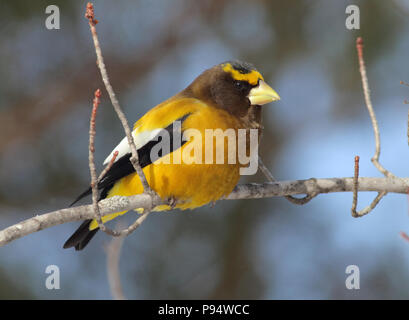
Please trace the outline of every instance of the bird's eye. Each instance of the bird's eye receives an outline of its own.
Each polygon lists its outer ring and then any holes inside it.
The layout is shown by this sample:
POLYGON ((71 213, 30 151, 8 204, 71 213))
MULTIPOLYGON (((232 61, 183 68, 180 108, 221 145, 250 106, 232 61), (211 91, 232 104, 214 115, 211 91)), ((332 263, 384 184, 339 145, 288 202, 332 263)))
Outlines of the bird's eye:
POLYGON ((234 81, 234 85, 236 89, 237 88, 239 90, 245 89, 244 88, 244 83, 241 81, 234 81))

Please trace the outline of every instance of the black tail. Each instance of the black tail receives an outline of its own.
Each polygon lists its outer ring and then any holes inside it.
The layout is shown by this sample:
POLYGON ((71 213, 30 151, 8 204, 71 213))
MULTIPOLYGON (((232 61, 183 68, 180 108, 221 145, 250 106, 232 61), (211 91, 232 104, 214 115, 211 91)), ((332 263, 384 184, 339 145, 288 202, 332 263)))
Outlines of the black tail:
POLYGON ((73 247, 75 247, 75 250, 82 250, 88 243, 96 233, 99 229, 100 228, 97 228, 93 230, 89 230, 89 226, 92 220, 93 219, 88 219, 90 220, 85 220, 69 239, 66 241, 63 247, 65 249, 73 247))
MULTIPOLYGON (((130 161, 131 153, 128 153, 116 161, 101 180, 98 184, 98 189, 100 193, 98 201, 106 198, 110 189, 112 188, 115 182, 128 175, 136 171, 130 161)), ((98 228, 93 230, 89 230, 89 226, 92 220, 85 220, 70 238, 65 243, 63 247, 64 249, 73 247, 77 250, 82 250, 97 232, 98 228)), ((138 150, 139 162, 142 168, 152 163, 150 156, 150 149, 159 141, 148 143, 138 150)), ((74 202, 70 206, 70 207, 83 198, 91 194, 93 189, 89 188, 76 198, 74 202)), ((173 127, 169 126, 166 130, 171 131, 173 127)), ((187 141, 182 141, 182 145, 187 141)))

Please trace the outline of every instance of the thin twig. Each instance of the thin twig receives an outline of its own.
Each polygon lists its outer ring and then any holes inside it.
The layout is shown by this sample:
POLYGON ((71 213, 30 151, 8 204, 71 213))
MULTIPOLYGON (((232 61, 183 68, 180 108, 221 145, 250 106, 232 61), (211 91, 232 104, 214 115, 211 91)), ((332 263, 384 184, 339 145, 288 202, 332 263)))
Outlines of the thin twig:
MULTIPOLYGON (((409 235, 403 231, 401 231, 400 234, 401 237, 405 240, 409 242, 409 235)), ((407 198, 409 204, 409 187, 407 190, 407 198)))
POLYGON ((114 163, 119 153, 118 151, 115 151, 109 163, 100 174, 97 180, 97 182, 100 182, 104 177, 109 170, 110 170, 114 163))
POLYGON ((377 119, 371 102, 369 86, 367 77, 365 64, 363 56, 363 39, 360 37, 358 37, 356 43, 357 52, 358 56, 359 64, 359 69, 361 76, 365 100, 366 105, 372 122, 372 126, 374 131, 375 141, 375 153, 371 160, 375 166, 381 173, 387 177, 394 177, 394 175, 383 167, 379 162, 380 152, 381 151, 380 136, 377 119))
MULTIPOLYGON (((369 87, 365 64, 363 56, 363 39, 359 36, 356 41, 356 45, 358 58, 359 62, 359 69, 361 76, 362 83, 366 106, 368 110, 371 120, 374 132, 375 142, 375 151, 374 155, 371 160, 375 167, 386 177, 392 178, 395 177, 391 172, 387 170, 380 164, 379 160, 381 148, 380 136, 377 119, 373 108, 370 96, 370 92, 369 87)), ((359 217, 363 216, 367 214, 376 207, 379 202, 388 192, 379 192, 371 204, 360 211, 356 212, 357 197, 357 193, 354 192, 353 198, 352 215, 354 217, 359 217)))
POLYGON ((100 89, 97 89, 94 94, 93 105, 92 111, 90 119, 89 140, 89 165, 91 180, 92 199, 92 203, 97 219, 100 229, 107 233, 110 233, 110 229, 105 226, 102 221, 101 215, 98 204, 98 182, 95 165, 94 156, 95 148, 94 143, 96 131, 95 127, 97 111, 100 103, 101 92, 100 89))
POLYGON ((110 98, 112 104, 121 122, 127 137, 128 141, 132 154, 130 160, 137 173, 140 178, 145 192, 151 195, 153 192, 148 183, 145 176, 143 171, 139 163, 138 154, 131 131, 125 116, 120 106, 109 80, 104 61, 95 26, 98 22, 95 18, 94 12, 94 8, 92 3, 88 3, 86 8, 86 12, 85 17, 89 20, 89 24, 94 44, 97 57, 97 64, 100 71, 101 75, 103 81, 110 98))
POLYGON ((367 206, 361 210, 360 211, 356 211, 358 199, 359 179, 359 156, 355 156, 354 174, 353 183, 353 201, 351 211, 353 217, 358 218, 356 217, 361 217, 367 214, 374 209, 379 202, 386 193, 387 192, 379 192, 373 201, 367 206))
POLYGON ((124 236, 120 237, 113 237, 110 241, 105 247, 107 263, 107 271, 111 294, 115 300, 127 300, 123 292, 120 275, 119 265, 121 249, 125 238, 124 236))
POLYGON ((358 214, 356 211, 357 206, 358 194, 358 187, 359 169, 359 156, 355 156, 354 175, 354 181, 353 198, 352 209, 351 207, 352 216, 356 217, 358 214))
POLYGON ((405 232, 401 231, 400 234, 401 237, 405 240, 409 242, 409 234, 408 236, 405 232))
MULTIPOLYGON (((311 193, 301 198, 297 198, 292 196, 285 196, 286 199, 294 204, 301 205, 303 205, 307 203, 315 197, 318 195, 316 194, 311 193)), ((271 173, 269 169, 265 166, 260 156, 258 157, 259 161, 258 163, 260 169, 267 179, 271 182, 275 182, 277 181, 271 173)))
MULTIPOLYGON (((97 89, 94 94, 93 106, 91 115, 90 119, 89 142, 89 164, 91 180, 92 199, 92 203, 98 224, 100 229, 104 232, 111 235, 115 235, 114 231, 104 225, 99 208, 98 203, 98 185, 99 179, 96 175, 96 171, 94 157, 95 148, 94 143, 96 132, 96 118, 97 112, 100 102, 101 93, 100 89, 97 89)), ((117 156, 114 155, 110 162, 110 167, 117 156)), ((103 175, 101 173, 100 177, 103 175)))

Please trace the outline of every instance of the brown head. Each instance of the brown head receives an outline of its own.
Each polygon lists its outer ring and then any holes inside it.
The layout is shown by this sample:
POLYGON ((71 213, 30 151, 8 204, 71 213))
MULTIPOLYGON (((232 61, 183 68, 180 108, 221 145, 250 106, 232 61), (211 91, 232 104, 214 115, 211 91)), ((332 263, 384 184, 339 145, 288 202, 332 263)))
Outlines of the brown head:
POLYGON ((270 87, 265 83, 261 74, 249 63, 237 61, 229 61, 215 66, 205 71, 194 80, 191 85, 184 90, 183 94, 197 98, 207 103, 212 106, 226 110, 231 114, 240 118, 247 118, 252 115, 256 118, 261 110, 260 106, 267 103, 281 99, 279 95, 270 87))

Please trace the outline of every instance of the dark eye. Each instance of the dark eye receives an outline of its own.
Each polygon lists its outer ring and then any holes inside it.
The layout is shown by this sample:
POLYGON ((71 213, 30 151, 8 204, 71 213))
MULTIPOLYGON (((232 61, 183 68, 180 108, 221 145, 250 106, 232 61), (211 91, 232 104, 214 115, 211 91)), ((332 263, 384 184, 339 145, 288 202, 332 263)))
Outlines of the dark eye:
POLYGON ((241 81, 234 81, 234 84, 235 88, 239 89, 240 90, 244 88, 244 83, 241 81))
POLYGON ((244 92, 248 90, 249 88, 249 84, 247 82, 243 81, 236 81, 238 80, 234 81, 234 87, 241 92, 244 92))

